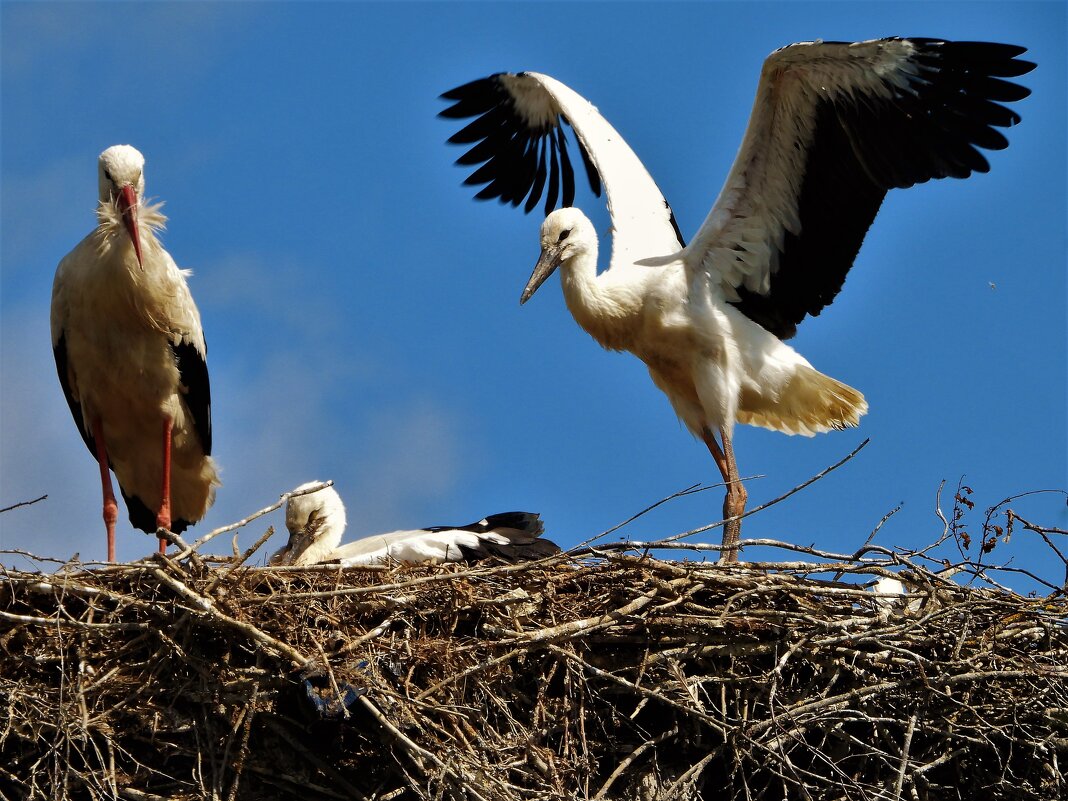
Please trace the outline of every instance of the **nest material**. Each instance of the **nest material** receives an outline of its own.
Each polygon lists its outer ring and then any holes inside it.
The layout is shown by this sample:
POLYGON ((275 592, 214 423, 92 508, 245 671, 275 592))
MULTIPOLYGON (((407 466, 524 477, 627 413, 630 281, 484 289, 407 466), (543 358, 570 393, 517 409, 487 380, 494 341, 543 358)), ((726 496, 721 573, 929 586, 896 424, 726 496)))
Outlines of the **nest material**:
POLYGON ((1068 631, 1064 596, 1036 599, 994 589, 969 589, 905 560, 912 593, 898 605, 857 585, 888 573, 878 560, 725 566, 621 555, 563 556, 524 566, 399 567, 388 570, 263 568, 210 564, 188 551, 186 557, 90 570, 75 565, 52 575, 2 570, 0 588, 0 796, 6 799, 483 799, 487 801, 530 799, 1051 799, 1068 797, 1068 631), (840 580, 809 578, 817 568, 840 580))

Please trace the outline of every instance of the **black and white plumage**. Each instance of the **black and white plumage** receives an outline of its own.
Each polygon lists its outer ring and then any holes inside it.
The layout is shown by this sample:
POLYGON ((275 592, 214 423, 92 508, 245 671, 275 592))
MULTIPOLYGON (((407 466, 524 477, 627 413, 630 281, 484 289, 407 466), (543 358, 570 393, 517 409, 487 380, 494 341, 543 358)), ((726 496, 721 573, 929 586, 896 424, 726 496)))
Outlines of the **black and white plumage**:
POLYGON ((666 200, 638 158, 594 106, 558 80, 536 73, 501 73, 463 85, 442 95, 453 104, 440 116, 475 119, 449 141, 472 146, 456 163, 478 166, 465 183, 486 185, 476 194, 532 210, 544 194, 547 217, 541 228, 542 255, 520 299, 524 303, 559 266, 566 303, 578 323, 605 348, 630 351, 642 359, 681 419, 709 448, 726 483, 724 556, 733 562, 746 495, 733 456, 732 438, 735 421, 804 436, 857 424, 868 406, 859 392, 818 372, 785 342, 807 315, 818 315, 836 296, 887 191, 942 177, 963 178, 990 168, 979 148, 1002 149, 1008 142, 996 128, 1017 124, 1020 116, 1000 104, 1026 98, 1028 89, 1004 79, 1028 73, 1035 65, 1017 58, 1025 49, 1011 45, 919 39, 884 39, 854 43, 816 42, 791 45, 772 54, 764 63, 748 128, 719 198, 687 247, 666 200), (597 235, 584 213, 569 207, 575 196, 574 159, 567 154, 566 125, 572 128, 591 188, 597 193, 603 181, 612 222, 612 252, 608 269, 597 275, 597 235))
MULTIPOLYGON (((286 545, 272 556, 270 564, 299 566, 338 561, 342 567, 384 564, 392 562, 417 563, 469 562, 492 557, 505 562, 515 562, 539 559, 559 552, 559 547, 542 537, 543 525, 538 513, 512 512, 496 514, 464 526, 441 526, 371 535, 343 545, 341 540, 346 524, 345 506, 335 489, 329 486, 313 492, 292 497, 287 501, 286 522, 290 537, 286 545)), ((297 488, 296 492, 317 486, 322 482, 309 482, 297 488)))
POLYGON ((59 379, 79 432, 100 467, 109 562, 115 560, 114 535, 117 509, 108 469, 114 470, 133 526, 151 534, 163 527, 177 534, 202 517, 211 505, 219 479, 211 454, 210 386, 206 364, 206 348, 200 316, 185 280, 190 271, 180 270, 156 236, 167 221, 157 206, 144 204, 144 158, 133 146, 115 145, 99 155, 98 226, 59 263, 54 280, 51 307, 52 342, 59 379))

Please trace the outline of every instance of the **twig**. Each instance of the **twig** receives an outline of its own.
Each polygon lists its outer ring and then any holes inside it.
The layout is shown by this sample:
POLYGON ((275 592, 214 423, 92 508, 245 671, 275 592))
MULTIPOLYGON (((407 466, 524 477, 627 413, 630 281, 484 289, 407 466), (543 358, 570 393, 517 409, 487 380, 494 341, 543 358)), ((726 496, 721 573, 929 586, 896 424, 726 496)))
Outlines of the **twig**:
POLYGON ((1049 534, 1068 535, 1068 530, 1053 527, 1043 526, 1039 526, 1026 520, 1019 514, 1012 510, 1007 510, 1007 514, 1024 524, 1024 528, 1040 534, 1049 534))
POLYGON ((523 643, 542 643, 555 641, 585 634, 610 625, 638 611, 651 602, 658 594, 658 589, 653 589, 619 608, 597 616, 568 622, 556 626, 527 633, 515 632, 484 625, 486 630, 496 634, 504 634, 512 639, 503 640, 502 644, 523 643))
POLYGON ((621 529, 664 504, 676 499, 708 490, 723 484, 712 485, 695 484, 681 490, 677 491, 647 506, 623 521, 598 534, 583 541, 569 550, 573 551, 584 548, 597 541, 621 529))
POLYGON ((594 796, 592 801, 599 801, 604 798, 614 782, 648 749, 657 746, 678 735, 680 729, 676 726, 643 742, 628 754, 617 766, 605 781, 594 796))
POLYGON ((328 480, 302 490, 295 490, 281 495, 278 501, 234 523, 215 529, 197 540, 190 546, 190 550, 196 550, 212 539, 223 534, 244 527, 254 520, 272 512, 284 505, 290 498, 297 497, 312 493, 333 485, 333 480, 328 480))
POLYGON ((909 719, 908 726, 907 726, 901 751, 901 758, 893 793, 894 801, 900 801, 904 780, 909 759, 909 754, 911 743, 917 720, 917 715, 914 711, 909 719))
POLYGON ((940 483, 936 494, 935 511, 936 515, 943 525, 943 531, 938 541, 940 543, 944 541, 949 536, 950 528, 950 524, 941 508, 941 495, 946 483, 944 478, 940 483))
POLYGON ((217 572, 215 576, 204 589, 204 594, 209 595, 219 583, 228 580, 237 568, 244 564, 273 534, 274 530, 273 526, 269 526, 265 533, 248 549, 225 568, 217 572))
POLYGON ((35 504, 48 498, 47 494, 32 500, 19 502, 7 507, 0 508, 0 513, 8 512, 14 509, 35 504))

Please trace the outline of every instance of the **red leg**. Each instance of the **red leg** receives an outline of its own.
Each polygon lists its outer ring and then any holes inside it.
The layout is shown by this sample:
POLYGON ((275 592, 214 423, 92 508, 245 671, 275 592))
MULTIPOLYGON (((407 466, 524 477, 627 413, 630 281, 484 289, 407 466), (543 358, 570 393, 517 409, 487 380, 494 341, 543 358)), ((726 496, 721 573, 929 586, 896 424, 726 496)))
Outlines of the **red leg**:
POLYGON ((107 535, 107 562, 115 562, 115 526, 118 515, 118 509, 110 476, 109 465, 105 441, 101 421, 97 418, 92 425, 92 432, 96 447, 96 453, 101 477, 103 500, 103 519, 105 523, 107 535))
POLYGON ((740 538, 741 516, 744 512, 747 496, 747 492, 740 479, 735 462, 731 438, 725 429, 720 430, 723 446, 722 451, 711 430, 705 429, 703 433, 703 440, 714 458, 726 485, 726 494, 723 507, 724 530, 722 542, 721 561, 727 563, 738 561, 737 543, 740 538))
MULTIPOLYGON (((162 484, 160 506, 156 521, 157 529, 165 529, 169 531, 172 523, 171 514, 170 492, 171 480, 171 451, 173 422, 169 417, 164 420, 163 439, 162 484)), ((159 553, 166 554, 167 540, 161 537, 159 541, 159 553)))

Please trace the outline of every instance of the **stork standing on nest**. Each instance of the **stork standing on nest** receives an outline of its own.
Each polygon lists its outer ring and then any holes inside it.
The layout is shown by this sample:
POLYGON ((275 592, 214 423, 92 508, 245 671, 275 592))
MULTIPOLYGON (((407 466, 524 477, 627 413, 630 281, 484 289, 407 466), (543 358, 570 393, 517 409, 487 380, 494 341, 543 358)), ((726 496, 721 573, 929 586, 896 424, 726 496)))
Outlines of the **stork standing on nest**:
MULTIPOLYGON (((365 537, 344 545, 340 544, 346 525, 345 506, 334 488, 328 486, 319 490, 289 498, 286 509, 286 525, 290 535, 287 545, 271 557, 271 564, 302 566, 337 560, 344 567, 381 564, 392 562, 427 563, 474 561, 490 557, 510 562, 535 560, 558 553, 560 549, 555 543, 541 538, 543 525, 538 513, 512 512, 496 514, 465 526, 438 526, 422 529, 397 531, 365 537)), ((310 489, 322 482, 307 482, 293 492, 310 489)))
MULTIPOLYGON (((185 280, 190 271, 180 270, 155 235, 166 222, 157 205, 144 204, 144 158, 134 147, 116 144, 99 155, 98 226, 60 262, 54 280, 51 308, 52 343, 60 381, 75 422, 100 471, 108 560, 115 561, 114 532, 118 509, 108 469, 114 470, 133 526, 151 534, 163 529, 179 534, 206 514, 219 481, 211 453, 210 395, 205 342, 199 315, 185 280)), ((159 538, 159 551, 165 553, 166 539, 159 538)))
POLYGON ((736 421, 803 436, 856 425, 868 406, 861 393, 815 370, 804 357, 784 343, 807 315, 816 315, 835 298, 887 191, 942 177, 964 178, 990 168, 977 148, 1003 149, 1008 142, 996 128, 1017 124, 1020 116, 997 103, 1021 100, 1030 90, 1002 79, 1022 75, 1035 65, 1017 58, 1025 48, 1001 44, 894 38, 854 43, 816 42, 791 45, 773 53, 764 63, 748 128, 721 194, 687 247, 668 204, 642 163, 593 105, 556 79, 537 73, 500 73, 461 86, 442 95, 454 104, 440 114, 449 118, 478 117, 448 141, 475 145, 456 161, 461 165, 480 165, 464 183, 485 185, 475 197, 499 199, 530 212, 545 193, 546 218, 540 230, 541 256, 520 299, 523 304, 558 267, 565 300, 576 321, 605 348, 632 352, 646 363, 654 384, 667 395, 677 415, 709 449, 725 482, 723 559, 735 562, 746 493, 739 477, 731 439, 736 421), (591 190, 598 195, 603 180, 612 222, 612 254, 607 271, 597 274, 597 234, 585 214, 574 208, 575 182, 564 126, 573 128, 591 190))

